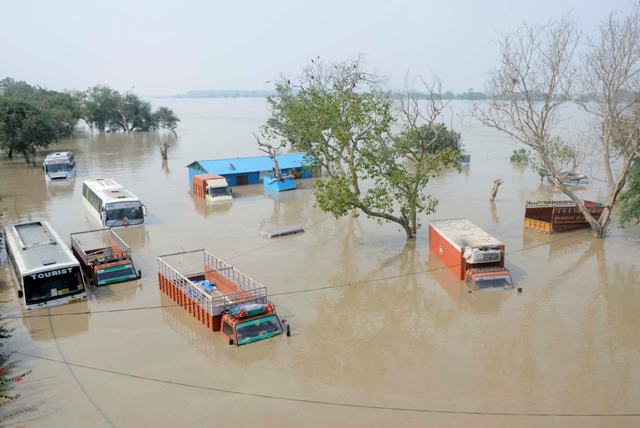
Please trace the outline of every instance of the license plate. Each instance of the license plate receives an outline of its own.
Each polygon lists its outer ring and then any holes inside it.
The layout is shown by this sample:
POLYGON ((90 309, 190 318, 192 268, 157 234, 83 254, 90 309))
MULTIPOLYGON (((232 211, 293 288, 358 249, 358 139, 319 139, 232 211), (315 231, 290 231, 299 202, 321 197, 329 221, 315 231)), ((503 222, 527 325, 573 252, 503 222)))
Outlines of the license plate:
POLYGON ((82 301, 82 299, 80 298, 73 298, 69 300, 69 303, 74 303, 82 301))

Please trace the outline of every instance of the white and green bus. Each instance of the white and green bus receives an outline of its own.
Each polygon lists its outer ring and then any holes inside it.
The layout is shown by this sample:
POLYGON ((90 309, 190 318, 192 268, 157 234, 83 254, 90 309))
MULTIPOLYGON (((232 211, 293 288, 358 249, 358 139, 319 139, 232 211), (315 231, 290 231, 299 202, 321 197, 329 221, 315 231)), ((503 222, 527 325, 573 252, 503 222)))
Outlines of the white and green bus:
POLYGON ((83 205, 100 224, 104 227, 122 227, 140 225, 144 224, 144 218, 146 214, 146 208, 140 201, 138 197, 115 181, 111 179, 98 178, 98 179, 87 180, 83 182, 83 205))
POLYGON ((86 292, 79 262, 47 221, 30 221, 6 226, 4 230, 8 257, 18 285, 18 296, 28 309, 47 307, 87 300, 86 292))

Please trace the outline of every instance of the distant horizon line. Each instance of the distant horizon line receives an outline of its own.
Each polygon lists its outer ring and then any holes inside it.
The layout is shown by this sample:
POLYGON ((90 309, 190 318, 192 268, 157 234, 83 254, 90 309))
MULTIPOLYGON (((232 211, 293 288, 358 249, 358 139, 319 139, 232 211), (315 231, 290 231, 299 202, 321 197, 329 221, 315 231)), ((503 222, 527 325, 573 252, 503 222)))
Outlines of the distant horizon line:
MULTIPOLYGON (((149 95, 154 98, 265 98, 271 96, 277 95, 277 91, 273 89, 199 89, 197 90, 189 90, 181 94, 163 95, 149 95)), ((454 92, 451 90, 443 91, 442 96, 447 98, 468 99, 473 99, 484 98, 488 95, 482 91, 476 91, 471 88, 464 92, 454 92)), ((402 91, 391 90, 390 92, 395 96, 402 94, 402 91)), ((425 95, 418 91, 417 93, 421 95, 425 95)))

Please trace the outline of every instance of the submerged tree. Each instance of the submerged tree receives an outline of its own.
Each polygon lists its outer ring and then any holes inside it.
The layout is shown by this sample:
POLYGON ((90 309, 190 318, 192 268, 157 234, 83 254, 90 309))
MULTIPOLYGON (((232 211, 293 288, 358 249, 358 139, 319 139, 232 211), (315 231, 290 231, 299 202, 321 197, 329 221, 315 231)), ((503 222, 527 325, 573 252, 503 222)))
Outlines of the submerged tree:
POLYGON ((273 111, 265 127, 267 134, 309 154, 311 166, 323 171, 326 178, 317 182, 314 190, 317 204, 322 210, 339 217, 360 212, 381 222, 385 221, 400 224, 409 238, 414 238, 418 228, 417 214, 434 210, 438 200, 425 193, 426 182, 447 166, 459 162, 459 152, 452 149, 435 150, 436 144, 449 144, 448 138, 459 142, 459 135, 450 132, 435 122, 442 110, 442 102, 439 92, 430 92, 431 100, 429 112, 424 114, 419 110, 417 97, 407 98, 403 103, 403 131, 397 135, 392 135, 391 127, 395 120, 391 110, 393 102, 389 93, 380 90, 377 77, 364 71, 358 60, 328 65, 315 59, 304 71, 298 83, 284 77, 276 86, 277 95, 268 99, 273 111))
POLYGON ((633 223, 640 223, 640 161, 636 160, 634 165, 632 168, 628 178, 628 188, 620 195, 620 215, 622 224, 633 223))
POLYGON ((602 163, 608 176, 609 191, 604 204, 604 210, 598 219, 593 216, 584 203, 567 184, 581 155, 576 148, 557 138, 553 133, 560 107, 573 100, 576 81, 575 51, 580 38, 575 23, 566 18, 543 26, 523 26, 515 33, 504 38, 500 45, 500 66, 489 76, 490 97, 486 104, 477 106, 476 111, 480 120, 486 125, 504 132, 515 140, 532 148, 539 162, 539 170, 547 174, 579 208, 590 225, 594 236, 604 237, 612 210, 623 187, 633 159, 637 154, 640 142, 631 131, 637 129, 639 117, 630 111, 635 100, 624 102, 624 93, 638 93, 637 81, 640 52, 639 9, 637 5, 629 17, 618 19, 614 14, 602 25, 600 39, 589 42, 589 52, 582 67, 585 71, 585 85, 595 96, 596 102, 584 106, 594 113, 602 125, 603 132, 600 141, 602 163), (613 173, 612 164, 620 160, 622 165, 616 179, 613 173))
POLYGON ((106 86, 99 85, 90 88, 85 92, 76 94, 81 106, 80 114, 91 130, 96 129, 100 132, 108 131, 113 132, 121 131, 128 133, 138 131, 151 131, 159 129, 166 129, 174 133, 178 125, 179 120, 168 107, 160 107, 154 113, 150 103, 141 99, 137 95, 130 92, 122 93, 106 86))
MULTIPOLYGON (((258 146, 258 149, 267 155, 272 161, 274 165, 273 170, 273 175, 272 180, 276 180, 280 181, 284 180, 279 164, 277 157, 282 149, 286 146, 286 141, 281 141, 277 144, 273 144, 265 141, 261 139, 258 135, 254 135, 258 146)), ((263 129, 263 133, 268 132, 268 130, 263 129)))
POLYGON ((46 147, 58 139, 58 134, 53 122, 47 111, 43 110, 32 103, 9 98, 0 98, 0 147, 9 153, 9 157, 12 157, 14 152, 21 153, 28 164, 38 148, 46 147))
POLYGON ((179 118, 176 116, 172 110, 166 107, 159 107, 153 114, 153 119, 157 128, 161 128, 166 129, 170 131, 175 134, 175 130, 180 122, 179 118))

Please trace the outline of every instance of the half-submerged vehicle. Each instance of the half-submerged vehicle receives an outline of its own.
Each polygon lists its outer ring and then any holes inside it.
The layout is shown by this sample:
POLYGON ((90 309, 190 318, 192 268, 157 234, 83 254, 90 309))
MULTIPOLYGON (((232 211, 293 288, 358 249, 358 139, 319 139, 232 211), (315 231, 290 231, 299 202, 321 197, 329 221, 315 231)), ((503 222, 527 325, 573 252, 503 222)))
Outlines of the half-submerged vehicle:
MULTIPOLYGON (((576 204, 571 200, 557 200, 553 201, 526 201, 524 227, 549 234, 590 227, 590 225, 576 204)), ((583 200, 587 209, 595 219, 598 219, 604 210, 604 205, 593 201, 583 200)))
POLYGON ((87 180, 83 182, 83 204, 95 219, 104 227, 123 227, 139 225, 143 224, 146 213, 146 207, 143 205, 138 197, 115 181, 111 179, 97 178, 98 179, 87 180))
POLYGON ((496 289, 513 289, 513 282, 510 272, 505 266, 505 245, 466 218, 431 221, 429 225, 429 241, 430 251, 434 254, 461 280, 465 281, 470 290, 475 290, 487 288, 496 289))
POLYGON ((91 231, 71 233, 71 245, 73 253, 81 265, 85 278, 89 285, 102 286, 139 279, 142 271, 136 271, 131 255, 131 251, 128 245, 111 229, 100 229, 91 231))
POLYGON ((65 151, 63 152, 57 152, 47 155, 43 163, 43 169, 48 180, 68 179, 75 176, 75 168, 76 164, 73 152, 65 151))
POLYGON ((192 190, 195 197, 204 199, 208 201, 215 202, 232 201, 232 191, 228 184, 227 180, 221 176, 213 174, 199 174, 192 177, 192 190))
POLYGON ((204 249, 158 256, 159 283, 161 291, 166 294, 212 331, 220 332, 230 345, 239 346, 285 334, 290 335, 289 325, 277 315, 275 306, 267 300, 267 288, 204 249))
POLYGON ((5 238, 8 257, 19 287, 18 296, 29 310, 37 308, 48 307, 86 300, 86 291, 80 269, 80 265, 69 249, 47 221, 29 221, 5 226, 5 238))

